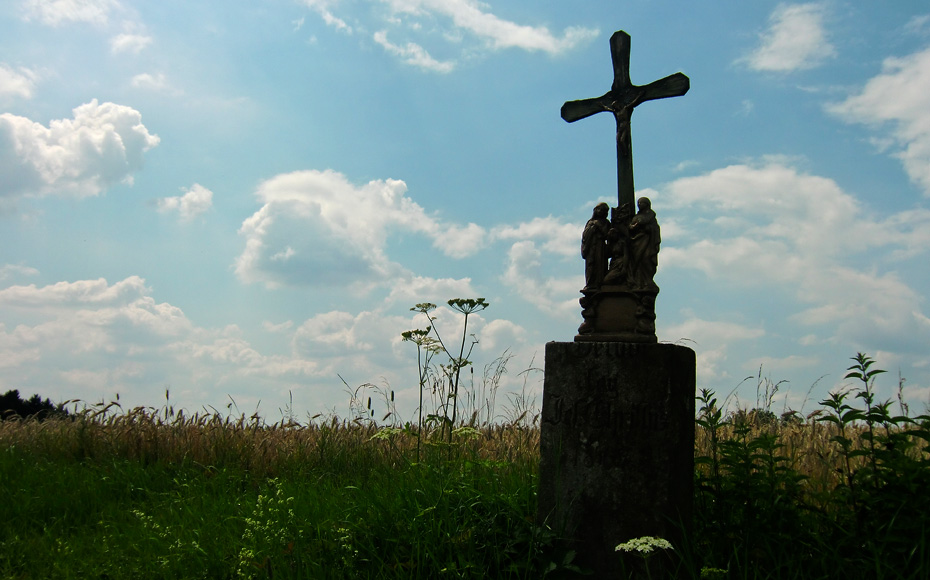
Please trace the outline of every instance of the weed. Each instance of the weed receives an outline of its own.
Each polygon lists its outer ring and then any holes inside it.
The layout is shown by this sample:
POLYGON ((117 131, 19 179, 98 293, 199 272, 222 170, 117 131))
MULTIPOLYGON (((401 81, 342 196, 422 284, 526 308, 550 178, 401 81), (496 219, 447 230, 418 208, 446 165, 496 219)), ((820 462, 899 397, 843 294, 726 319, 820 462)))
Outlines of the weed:
MULTIPOLYGON (((882 372, 867 355, 858 352, 845 378, 858 380, 858 386, 832 393, 806 419, 798 413, 784 413, 780 422, 763 409, 723 416, 712 391, 701 390, 696 437, 696 515, 693 550, 702 570, 728 570, 729 577, 754 578, 923 578, 930 567, 926 546, 930 500, 930 437, 928 417, 893 416, 890 401, 877 401, 873 381, 882 372)), ((769 402, 777 384, 765 383, 761 403, 769 402)))
POLYGON ((484 298, 470 299, 455 298, 447 301, 450 308, 464 315, 459 351, 457 357, 448 349, 436 325, 436 321, 431 313, 436 307, 435 303, 419 303, 410 310, 423 314, 430 324, 425 331, 415 330, 403 334, 404 339, 414 341, 418 347, 418 367, 420 379, 420 412, 421 422, 418 428, 422 429, 422 394, 425 384, 425 379, 430 373, 429 358, 421 362, 421 347, 425 346, 427 351, 435 354, 441 352, 447 356, 447 362, 439 365, 441 374, 433 385, 433 394, 438 394, 437 411, 427 416, 427 421, 440 422, 441 436, 445 436, 450 444, 452 440, 452 432, 457 424, 460 395, 459 391, 461 371, 472 364, 470 356, 478 340, 473 338, 466 354, 465 350, 469 315, 485 310, 489 305, 484 298))

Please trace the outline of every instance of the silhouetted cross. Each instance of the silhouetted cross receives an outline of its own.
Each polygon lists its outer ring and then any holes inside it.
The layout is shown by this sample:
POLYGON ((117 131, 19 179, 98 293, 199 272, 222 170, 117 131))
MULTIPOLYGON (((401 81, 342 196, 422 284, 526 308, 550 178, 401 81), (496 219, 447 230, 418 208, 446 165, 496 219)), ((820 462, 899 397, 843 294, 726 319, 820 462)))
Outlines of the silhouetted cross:
POLYGON ((645 101, 685 95, 690 87, 689 78, 680 72, 643 86, 632 85, 629 74, 630 48, 630 36, 623 31, 616 31, 610 39, 611 56, 614 72, 614 80, 610 91, 601 97, 567 102, 561 107, 561 117, 568 122, 573 122, 600 112, 609 111, 614 114, 617 126, 618 192, 618 208, 622 208, 629 203, 631 211, 635 212, 633 170, 630 131, 631 114, 636 106, 645 101))

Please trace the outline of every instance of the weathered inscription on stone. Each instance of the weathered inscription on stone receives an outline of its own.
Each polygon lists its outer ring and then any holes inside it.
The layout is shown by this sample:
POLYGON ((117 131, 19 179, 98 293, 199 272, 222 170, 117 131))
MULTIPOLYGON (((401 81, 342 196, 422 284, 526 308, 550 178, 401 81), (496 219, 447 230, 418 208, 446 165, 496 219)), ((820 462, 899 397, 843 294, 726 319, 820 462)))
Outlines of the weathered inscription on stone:
POLYGON ((582 429, 586 426, 596 424, 599 429, 606 428, 620 434, 646 429, 654 431, 668 429, 668 417, 664 410, 645 403, 635 403, 623 405, 611 400, 599 400, 591 398, 572 402, 561 396, 556 395, 550 398, 551 411, 549 415, 543 417, 543 421, 569 429, 582 429))

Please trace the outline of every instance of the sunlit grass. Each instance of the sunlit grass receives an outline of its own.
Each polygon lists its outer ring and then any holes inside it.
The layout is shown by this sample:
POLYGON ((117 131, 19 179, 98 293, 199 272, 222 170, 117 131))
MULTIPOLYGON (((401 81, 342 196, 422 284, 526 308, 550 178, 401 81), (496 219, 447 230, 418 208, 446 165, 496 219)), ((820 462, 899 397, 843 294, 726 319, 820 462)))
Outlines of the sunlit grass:
POLYGON ((456 428, 449 443, 446 433, 423 434, 422 462, 416 463, 417 437, 411 430, 332 418, 307 424, 284 421, 267 425, 257 417, 181 414, 169 409, 134 409, 124 413, 115 405, 91 407, 69 419, 0 421, 0 495, 0 519, 11 523, 0 532, 0 576, 23 578, 92 577, 291 577, 314 578, 398 577, 533 577, 535 459, 538 454, 538 429, 514 424, 456 428))
MULTIPOLYGON (((124 410, 114 403, 88 406, 68 418, 0 420, 0 578, 520 578, 571 577, 571 560, 551 549, 558 540, 535 520, 539 438, 538 415, 527 409, 507 421, 479 421, 475 413, 449 431, 447 422, 419 425, 320 417, 303 424, 288 418, 269 424, 257 416, 181 413, 170 406, 124 410)), ((765 408, 724 415, 711 391, 701 392, 696 428, 695 518, 693 532, 682 545, 668 552, 682 578, 925 578, 930 568, 927 515, 930 511, 930 467, 928 417, 893 416, 889 405, 875 400, 867 383, 845 395, 833 395, 806 418, 794 413, 779 418, 765 408)))

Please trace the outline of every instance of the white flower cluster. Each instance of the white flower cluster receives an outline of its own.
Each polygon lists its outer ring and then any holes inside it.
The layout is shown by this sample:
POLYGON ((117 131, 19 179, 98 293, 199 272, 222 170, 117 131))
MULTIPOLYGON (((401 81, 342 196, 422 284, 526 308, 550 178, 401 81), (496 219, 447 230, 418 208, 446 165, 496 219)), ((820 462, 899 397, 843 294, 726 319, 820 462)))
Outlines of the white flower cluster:
POLYGON ((649 536, 636 538, 616 546, 615 551, 632 552, 638 552, 645 555, 651 553, 657 549, 669 550, 673 549, 672 545, 666 540, 661 538, 649 536))

